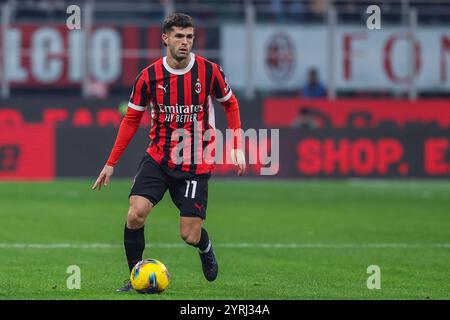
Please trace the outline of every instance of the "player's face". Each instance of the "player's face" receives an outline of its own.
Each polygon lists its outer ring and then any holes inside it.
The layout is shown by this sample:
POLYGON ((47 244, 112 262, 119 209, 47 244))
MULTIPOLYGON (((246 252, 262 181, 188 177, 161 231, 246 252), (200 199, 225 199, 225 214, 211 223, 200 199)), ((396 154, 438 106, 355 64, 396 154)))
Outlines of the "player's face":
POLYGON ((163 34, 163 39, 166 44, 169 51, 173 58, 180 61, 188 57, 191 51, 193 43, 194 37, 194 28, 190 27, 189 28, 173 27, 167 34, 163 34))

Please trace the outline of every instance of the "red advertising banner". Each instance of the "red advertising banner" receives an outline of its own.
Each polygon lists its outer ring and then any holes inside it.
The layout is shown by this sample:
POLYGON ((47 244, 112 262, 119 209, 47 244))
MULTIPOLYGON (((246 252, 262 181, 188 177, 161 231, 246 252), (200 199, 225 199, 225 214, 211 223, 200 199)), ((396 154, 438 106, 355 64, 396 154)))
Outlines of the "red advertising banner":
POLYGON ((55 176, 55 126, 35 124, 23 125, 4 125, 0 126, 0 180, 52 180, 55 176))
POLYGON ((442 127, 450 127, 450 100, 419 100, 415 102, 404 100, 361 100, 349 99, 332 101, 323 99, 279 98, 266 98, 263 104, 263 123, 265 127, 280 128, 296 127, 299 123, 299 119, 306 114, 309 120, 315 122, 317 127, 322 128, 328 127, 337 128, 370 128, 375 127, 383 122, 391 122, 398 126, 402 126, 408 122, 435 123, 442 127))
POLYGON ((428 129, 424 126, 423 130, 400 129, 382 130, 335 129, 327 130, 283 130, 280 139, 280 154, 281 168, 279 176, 287 177, 342 178, 351 177, 401 178, 405 177, 422 178, 450 178, 450 130, 434 129, 428 129), (288 150, 295 150, 295 152, 288 152, 288 150))
MULTIPOLYGON (((247 161, 246 177, 267 179, 274 178, 407 178, 450 178, 450 129, 428 128, 424 126, 421 130, 392 128, 384 130, 378 129, 328 129, 318 130, 282 129, 279 133, 279 138, 272 139, 272 135, 266 139, 259 139, 252 143, 247 139, 245 154, 247 161)), ((96 176, 107 158, 116 135, 117 128, 79 128, 64 126, 57 128, 57 177, 96 176)), ((148 131, 140 128, 116 167, 115 176, 130 177, 135 175, 139 160, 148 144, 148 131)), ((216 164, 213 175, 217 177, 236 177, 236 167, 231 164, 216 164)), ((223 156, 229 157, 230 152, 223 144, 224 150, 223 156)))

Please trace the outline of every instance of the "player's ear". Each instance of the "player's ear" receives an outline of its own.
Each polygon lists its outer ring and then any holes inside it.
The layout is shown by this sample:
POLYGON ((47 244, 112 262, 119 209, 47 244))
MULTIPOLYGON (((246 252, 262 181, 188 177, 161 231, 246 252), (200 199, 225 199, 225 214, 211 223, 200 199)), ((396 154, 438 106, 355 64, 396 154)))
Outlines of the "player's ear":
POLYGON ((167 47, 167 44, 168 38, 167 34, 163 33, 162 36, 162 41, 164 46, 167 47))

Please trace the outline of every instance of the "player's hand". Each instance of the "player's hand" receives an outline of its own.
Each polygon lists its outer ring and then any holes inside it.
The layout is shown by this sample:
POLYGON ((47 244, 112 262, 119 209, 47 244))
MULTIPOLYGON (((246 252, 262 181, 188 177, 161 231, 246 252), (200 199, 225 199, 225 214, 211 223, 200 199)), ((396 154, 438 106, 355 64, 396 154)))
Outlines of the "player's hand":
POLYGON ((108 185, 110 181, 110 177, 111 177, 114 171, 114 167, 107 165, 105 165, 103 169, 99 175, 97 179, 92 187, 92 190, 96 190, 94 189, 98 188, 98 190, 101 190, 102 185, 105 186, 107 186, 108 185))
POLYGON ((238 169, 237 174, 238 176, 242 176, 244 174, 246 165, 245 156, 242 150, 240 149, 232 149, 231 152, 231 158, 233 162, 233 164, 237 166, 238 169))

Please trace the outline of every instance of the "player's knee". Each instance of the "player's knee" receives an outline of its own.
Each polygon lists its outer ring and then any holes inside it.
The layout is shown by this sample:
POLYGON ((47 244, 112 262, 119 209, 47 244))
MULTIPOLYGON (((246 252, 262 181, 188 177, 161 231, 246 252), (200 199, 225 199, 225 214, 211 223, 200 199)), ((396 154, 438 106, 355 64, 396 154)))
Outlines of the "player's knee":
POLYGON ((152 208, 151 203, 147 200, 139 197, 133 196, 130 199, 130 204, 128 212, 127 223, 128 227, 135 229, 143 227, 145 223, 146 219, 152 208))
POLYGON ((200 233, 195 231, 191 229, 181 229, 180 231, 180 235, 181 237, 187 244, 192 245, 197 245, 200 240, 200 233))
POLYGON ((130 206, 128 213, 127 222, 128 222, 128 226, 132 228, 139 228, 143 226, 144 226, 147 214, 147 212, 141 208, 133 206, 130 206))

